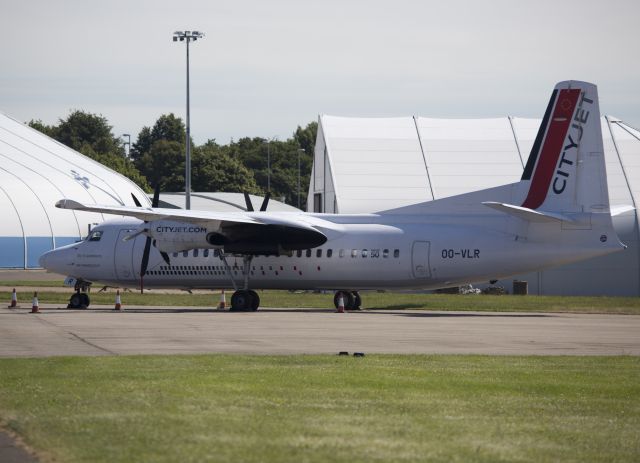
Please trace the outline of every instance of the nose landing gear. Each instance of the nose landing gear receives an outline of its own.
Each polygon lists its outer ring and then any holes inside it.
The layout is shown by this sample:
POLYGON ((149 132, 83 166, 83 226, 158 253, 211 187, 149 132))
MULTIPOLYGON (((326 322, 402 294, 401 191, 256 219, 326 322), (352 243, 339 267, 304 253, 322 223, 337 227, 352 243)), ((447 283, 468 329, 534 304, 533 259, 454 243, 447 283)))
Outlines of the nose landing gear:
POLYGON ((90 298, 88 292, 90 288, 90 283, 82 281, 77 281, 74 287, 75 293, 71 295, 67 308, 78 309, 87 309, 90 304, 90 298))

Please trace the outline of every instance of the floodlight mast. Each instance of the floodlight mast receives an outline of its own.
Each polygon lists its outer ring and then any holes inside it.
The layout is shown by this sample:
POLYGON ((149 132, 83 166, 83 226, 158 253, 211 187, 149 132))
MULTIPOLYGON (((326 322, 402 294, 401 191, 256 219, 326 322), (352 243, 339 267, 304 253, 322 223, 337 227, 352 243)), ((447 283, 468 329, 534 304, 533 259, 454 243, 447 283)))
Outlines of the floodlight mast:
POLYGON ((188 211, 190 209, 191 185, 191 157, 190 134, 190 89, 189 84, 190 80, 189 71, 189 43, 205 36, 204 32, 196 31, 177 31, 173 33, 173 41, 186 42, 186 140, 185 179, 185 207, 188 211))

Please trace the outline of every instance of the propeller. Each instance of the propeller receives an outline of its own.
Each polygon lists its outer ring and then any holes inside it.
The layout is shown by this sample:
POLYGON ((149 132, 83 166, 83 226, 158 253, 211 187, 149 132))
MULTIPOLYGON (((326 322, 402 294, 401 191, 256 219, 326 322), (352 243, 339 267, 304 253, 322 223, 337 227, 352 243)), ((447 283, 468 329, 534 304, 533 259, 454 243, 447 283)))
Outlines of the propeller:
MULTIPOLYGON (((140 276, 140 283, 141 293, 143 293, 143 280, 144 276, 147 272, 150 250, 152 242, 152 238, 149 236, 147 236, 143 253, 141 265, 140 276)), ((154 194, 152 202, 152 207, 157 208, 159 203, 160 187, 161 185, 157 184, 154 190, 154 194)), ((161 256, 168 265, 170 265, 170 260, 168 255, 166 252, 160 251, 161 256)), ((132 192, 132 195, 134 202, 138 207, 142 207, 140 203, 132 192)), ((148 228, 142 231, 144 232, 148 232, 148 228)), ((146 220, 145 224, 149 222, 146 220)))
MULTIPOLYGON (((244 195, 246 206, 246 208, 248 212, 253 212, 254 210, 251 199, 248 193, 244 191, 244 195)), ((261 206, 259 210, 262 212, 266 211, 270 199, 271 193, 267 192, 265 196, 261 206)))

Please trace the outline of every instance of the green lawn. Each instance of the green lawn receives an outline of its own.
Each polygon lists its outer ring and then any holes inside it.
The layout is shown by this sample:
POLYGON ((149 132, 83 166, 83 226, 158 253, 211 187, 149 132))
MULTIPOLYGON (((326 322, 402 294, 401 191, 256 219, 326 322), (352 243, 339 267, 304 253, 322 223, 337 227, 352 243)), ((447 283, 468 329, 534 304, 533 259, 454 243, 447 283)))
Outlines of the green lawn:
POLYGON ((362 358, 329 356, 279 356, 204 355, 200 356, 152 356, 0 360, 0 419, 49 461, 142 462, 289 462, 530 461, 541 462, 640 461, 640 357, 370 356, 362 358))
MULTIPOLYGON (((441 310, 565 312, 598 313, 640 314, 640 298, 636 297, 520 296, 455 295, 437 294, 410 294, 362 292, 363 307, 367 309, 380 310, 412 309, 441 310)), ((215 307, 219 300, 219 292, 213 291, 209 294, 160 294, 132 292, 122 293, 122 300, 124 305, 199 306, 205 308, 215 307)), ((259 291, 261 299, 261 307, 294 308, 333 308, 333 294, 293 293, 286 291, 259 291)), ((67 303, 71 293, 53 293, 44 291, 39 292, 39 302, 44 303, 67 303)), ((105 293, 91 292, 92 304, 114 304, 114 293, 105 293)), ((24 307, 29 306, 32 294, 18 293, 20 302, 24 307)), ((10 301, 10 292, 0 292, 0 301, 10 301)), ((227 301, 229 304, 231 292, 227 292, 227 301)))

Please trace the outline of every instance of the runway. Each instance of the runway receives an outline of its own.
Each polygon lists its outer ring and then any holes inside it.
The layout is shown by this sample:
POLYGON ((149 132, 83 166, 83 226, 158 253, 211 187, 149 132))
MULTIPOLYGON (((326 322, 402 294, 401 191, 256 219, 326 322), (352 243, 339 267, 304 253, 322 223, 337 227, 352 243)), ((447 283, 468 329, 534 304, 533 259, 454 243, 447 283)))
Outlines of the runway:
POLYGON ((305 309, 264 309, 251 313, 235 313, 198 308, 146 307, 129 307, 123 312, 115 312, 108 307, 85 310, 69 310, 46 304, 39 314, 30 314, 30 308, 14 309, 0 308, 0 357, 90 356, 144 354, 250 353, 255 354, 335 354, 340 351, 374 353, 396 353, 530 355, 640 355, 640 316, 626 315, 458 312, 440 312, 407 310, 355 312, 340 314, 327 310, 305 309))

